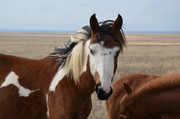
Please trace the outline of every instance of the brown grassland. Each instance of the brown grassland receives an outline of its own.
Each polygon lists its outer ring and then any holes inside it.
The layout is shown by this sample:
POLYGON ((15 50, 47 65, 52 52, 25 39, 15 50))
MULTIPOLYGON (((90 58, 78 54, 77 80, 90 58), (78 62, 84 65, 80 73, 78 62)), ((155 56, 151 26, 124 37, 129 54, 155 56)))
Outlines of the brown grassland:
MULTIPOLYGON (((126 35, 127 41, 127 47, 125 48, 123 53, 119 56, 118 65, 117 71, 113 82, 115 82, 120 78, 129 74, 136 73, 141 73, 159 75, 165 75, 169 74, 173 72, 180 72, 180 34, 130 34, 126 35)), ((39 59, 49 55, 53 50, 56 47, 63 43, 68 41, 70 34, 45 34, 15 33, 0 33, 0 53, 12 55, 34 59, 39 59)), ((107 117, 106 113, 105 108, 102 101, 97 100, 97 98, 95 94, 92 95, 93 103, 93 108, 90 115, 88 119, 106 119, 107 117)))

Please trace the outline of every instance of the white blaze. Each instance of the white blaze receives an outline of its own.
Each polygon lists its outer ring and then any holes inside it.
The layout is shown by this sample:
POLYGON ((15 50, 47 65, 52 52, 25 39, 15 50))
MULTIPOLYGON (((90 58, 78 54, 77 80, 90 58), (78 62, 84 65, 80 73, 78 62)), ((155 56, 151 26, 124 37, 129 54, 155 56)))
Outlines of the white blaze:
MULTIPOLYGON (((114 57, 117 52, 118 50, 119 52, 119 47, 108 48, 102 47, 99 43, 95 43, 90 45, 90 49, 92 50, 94 54, 90 54, 90 61, 91 73, 92 73, 94 77, 97 71, 100 77, 101 86, 106 92, 110 91, 110 87, 112 87, 111 79, 113 78, 114 74, 114 57)), ((101 44, 103 44, 102 42, 101 44)))

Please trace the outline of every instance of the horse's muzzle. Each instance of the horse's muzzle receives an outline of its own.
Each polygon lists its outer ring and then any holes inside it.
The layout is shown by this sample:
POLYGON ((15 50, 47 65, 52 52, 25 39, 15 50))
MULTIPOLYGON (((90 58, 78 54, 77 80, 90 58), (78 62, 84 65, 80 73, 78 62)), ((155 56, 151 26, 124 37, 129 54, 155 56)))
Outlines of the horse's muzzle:
POLYGON ((113 92, 113 90, 111 86, 110 89, 109 93, 106 93, 101 86, 101 84, 97 84, 95 90, 97 94, 98 99, 101 100, 106 100, 110 97, 113 92))

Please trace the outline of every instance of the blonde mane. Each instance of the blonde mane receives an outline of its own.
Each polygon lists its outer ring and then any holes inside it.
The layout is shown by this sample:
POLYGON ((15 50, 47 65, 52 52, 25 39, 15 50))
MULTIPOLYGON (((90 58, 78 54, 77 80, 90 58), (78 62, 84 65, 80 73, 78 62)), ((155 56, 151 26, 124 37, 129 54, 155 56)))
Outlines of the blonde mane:
POLYGON ((85 64, 85 58, 86 60, 85 56, 86 57, 84 52, 85 46, 86 45, 84 45, 87 40, 82 40, 84 41, 81 41, 74 47, 72 51, 69 55, 66 62, 65 66, 63 68, 67 76, 74 79, 75 82, 77 82, 81 74, 83 68, 85 64))
POLYGON ((64 74, 71 79, 75 79, 74 80, 76 83, 78 81, 81 74, 83 70, 83 68, 86 62, 86 55, 85 51, 86 47, 85 48, 86 41, 88 41, 91 36, 91 30, 89 26, 85 26, 81 28, 83 29, 78 30, 76 34, 70 37, 70 39, 67 44, 64 44, 64 47, 59 47, 55 48, 53 52, 49 56, 58 57, 60 61, 59 64, 59 70, 63 69, 64 74))
POLYGON ((79 30, 78 30, 76 34, 70 37, 70 39, 68 43, 63 45, 65 46, 64 47, 60 47, 56 48, 55 49, 49 56, 58 57, 60 61, 59 64, 59 70, 63 69, 64 74, 71 79, 75 79, 74 80, 76 83, 78 81, 81 74, 83 70, 83 68, 86 62, 86 52, 85 54, 86 46, 86 41, 88 41, 91 36, 91 30, 89 26, 86 26, 79 30))

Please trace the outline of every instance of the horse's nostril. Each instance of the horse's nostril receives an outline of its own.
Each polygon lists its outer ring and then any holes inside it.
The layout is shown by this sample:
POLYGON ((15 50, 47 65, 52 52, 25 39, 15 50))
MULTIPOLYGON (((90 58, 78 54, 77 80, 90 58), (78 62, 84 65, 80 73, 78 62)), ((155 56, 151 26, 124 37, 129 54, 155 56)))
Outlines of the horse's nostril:
POLYGON ((110 87, 110 91, 109 94, 111 95, 113 93, 113 89, 114 88, 110 87))
POLYGON ((95 91, 97 92, 101 87, 100 88, 101 84, 100 83, 96 85, 95 91))
POLYGON ((96 87, 96 91, 98 98, 98 99, 102 100, 106 100, 110 97, 113 92, 112 86, 111 88, 110 86, 110 90, 107 94, 106 91, 105 92, 101 86, 101 84, 97 84, 96 87))

